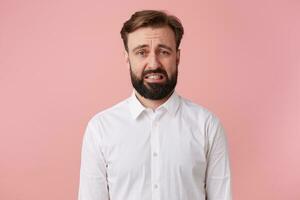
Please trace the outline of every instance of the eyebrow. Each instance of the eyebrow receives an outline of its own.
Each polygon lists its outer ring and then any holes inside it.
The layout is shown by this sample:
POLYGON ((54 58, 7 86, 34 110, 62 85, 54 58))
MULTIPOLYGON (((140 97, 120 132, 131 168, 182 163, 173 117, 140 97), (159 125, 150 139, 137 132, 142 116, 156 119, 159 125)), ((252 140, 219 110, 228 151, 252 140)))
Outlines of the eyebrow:
POLYGON ((168 46, 163 44, 159 44, 158 47, 167 49, 172 52, 173 52, 173 49, 172 48, 168 46))
MULTIPOLYGON (((143 45, 138 45, 137 47, 133 48, 132 52, 134 52, 138 49, 140 49, 145 48, 150 46, 145 44, 143 45)), ((167 49, 172 52, 173 52, 173 49, 172 48, 168 46, 163 44, 159 44, 158 46, 159 48, 163 48, 167 49)))
POLYGON ((136 51, 138 49, 144 48, 150 46, 145 44, 143 45, 138 45, 137 47, 133 48, 132 52, 136 51))

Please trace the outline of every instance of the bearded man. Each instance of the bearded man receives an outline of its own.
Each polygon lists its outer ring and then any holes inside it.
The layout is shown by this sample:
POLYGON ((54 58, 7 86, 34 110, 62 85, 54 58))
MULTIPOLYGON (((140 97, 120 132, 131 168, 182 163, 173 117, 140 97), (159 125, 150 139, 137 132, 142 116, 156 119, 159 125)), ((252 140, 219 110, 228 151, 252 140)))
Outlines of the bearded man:
POLYGON ((192 102, 180 96, 175 90, 177 79, 180 56, 180 44, 184 31, 182 24, 178 18, 161 11, 151 10, 143 10, 133 14, 129 20, 124 23, 121 34, 124 44, 125 59, 128 66, 133 87, 132 95, 128 98, 110 108, 96 114, 89 122, 85 132, 82 147, 79 194, 79 200, 231 200, 231 180, 228 151, 224 130, 218 118, 212 113, 203 107, 192 102))

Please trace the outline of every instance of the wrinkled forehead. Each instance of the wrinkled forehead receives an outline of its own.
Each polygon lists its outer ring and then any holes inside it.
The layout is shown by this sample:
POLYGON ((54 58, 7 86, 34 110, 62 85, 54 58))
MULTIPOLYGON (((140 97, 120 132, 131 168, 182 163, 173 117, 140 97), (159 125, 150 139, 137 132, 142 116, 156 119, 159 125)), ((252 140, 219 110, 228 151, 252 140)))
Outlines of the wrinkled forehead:
POLYGON ((135 48, 136 46, 147 45, 150 47, 155 47, 160 45, 161 44, 166 45, 175 50, 176 48, 176 44, 175 35, 173 31, 170 27, 166 26, 165 27, 155 28, 149 27, 137 29, 137 30, 133 32, 128 34, 128 49, 130 50, 135 48))

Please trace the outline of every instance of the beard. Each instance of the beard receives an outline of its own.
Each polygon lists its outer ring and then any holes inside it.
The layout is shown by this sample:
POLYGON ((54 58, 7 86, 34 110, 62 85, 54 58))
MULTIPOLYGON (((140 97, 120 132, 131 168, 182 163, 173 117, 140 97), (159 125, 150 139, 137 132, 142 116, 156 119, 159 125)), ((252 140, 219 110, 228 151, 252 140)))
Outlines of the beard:
POLYGON ((159 100, 164 98, 171 94, 174 90, 177 83, 178 69, 177 65, 176 68, 176 72, 170 76, 169 78, 167 73, 164 69, 160 68, 153 70, 147 70, 142 72, 141 78, 135 75, 130 65, 130 75, 132 84, 136 91, 142 96, 147 99, 155 100, 159 100), (161 83, 145 83, 144 80, 145 76, 152 73, 160 73, 164 75, 166 79, 165 82, 161 83))

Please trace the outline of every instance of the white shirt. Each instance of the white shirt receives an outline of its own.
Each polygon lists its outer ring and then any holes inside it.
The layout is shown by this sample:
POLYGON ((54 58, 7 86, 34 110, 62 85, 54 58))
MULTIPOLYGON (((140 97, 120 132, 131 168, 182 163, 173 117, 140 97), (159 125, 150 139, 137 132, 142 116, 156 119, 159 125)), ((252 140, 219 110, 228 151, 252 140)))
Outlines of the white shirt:
POLYGON ((231 194, 229 160, 224 130, 218 119, 210 112, 204 108, 191 102, 179 96, 174 92, 167 101, 154 111, 143 106, 133 93, 131 97, 106 110, 95 115, 89 122, 84 136, 82 148, 79 191, 79 200, 206 200, 231 200, 231 194))

